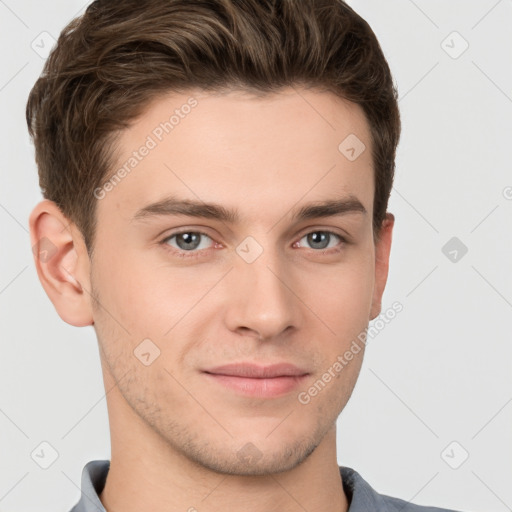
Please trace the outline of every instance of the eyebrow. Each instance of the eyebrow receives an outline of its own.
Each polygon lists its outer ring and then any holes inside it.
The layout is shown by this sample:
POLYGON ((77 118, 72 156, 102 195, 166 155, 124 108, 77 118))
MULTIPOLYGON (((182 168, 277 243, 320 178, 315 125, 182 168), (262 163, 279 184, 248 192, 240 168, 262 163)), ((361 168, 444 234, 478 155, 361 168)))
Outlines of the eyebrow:
MULTIPOLYGON (((170 197, 148 205, 137 211, 132 220, 146 219, 152 217, 178 215, 217 220, 228 223, 234 224, 240 221, 238 210, 227 208, 220 204, 170 197)), ((316 218, 323 218, 358 213, 365 215, 367 211, 363 204, 353 194, 343 198, 312 202, 301 207, 293 216, 293 220, 300 221, 316 218)))

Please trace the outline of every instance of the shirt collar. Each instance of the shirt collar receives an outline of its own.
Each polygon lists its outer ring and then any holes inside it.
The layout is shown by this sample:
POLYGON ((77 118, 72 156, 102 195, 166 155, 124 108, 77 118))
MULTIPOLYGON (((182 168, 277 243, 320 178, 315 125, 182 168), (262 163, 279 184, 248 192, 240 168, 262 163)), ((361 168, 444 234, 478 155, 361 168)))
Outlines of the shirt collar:
MULTIPOLYGON (((342 479, 344 491, 347 497, 349 504, 348 512, 366 512, 369 510, 381 512, 388 512, 388 509, 383 499, 361 476, 358 472, 349 467, 343 466, 339 466, 340 474, 342 479)), ((110 460, 95 460, 87 463, 83 468, 81 480, 81 497, 79 501, 70 512, 106 512, 99 498, 99 496, 103 490, 110 465, 110 460)))
POLYGON ((83 469, 81 479, 81 496, 79 502, 72 508, 70 512, 106 512, 99 498, 105 484, 110 465, 110 460, 95 460, 87 463, 83 469))

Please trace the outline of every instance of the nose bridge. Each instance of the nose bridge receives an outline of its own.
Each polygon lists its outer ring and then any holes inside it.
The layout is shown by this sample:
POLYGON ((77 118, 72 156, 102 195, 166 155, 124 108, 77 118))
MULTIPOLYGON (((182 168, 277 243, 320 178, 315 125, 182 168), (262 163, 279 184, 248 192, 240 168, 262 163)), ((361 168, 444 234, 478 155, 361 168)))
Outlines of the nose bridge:
POLYGON ((264 245, 249 237, 237 247, 234 269, 231 273, 231 291, 229 301, 229 311, 227 320, 230 328, 234 330, 246 328, 256 333, 263 338, 270 338, 278 335, 290 326, 297 326, 299 319, 297 308, 296 299, 288 286, 290 273, 286 271, 286 264, 283 254, 269 243, 264 245))

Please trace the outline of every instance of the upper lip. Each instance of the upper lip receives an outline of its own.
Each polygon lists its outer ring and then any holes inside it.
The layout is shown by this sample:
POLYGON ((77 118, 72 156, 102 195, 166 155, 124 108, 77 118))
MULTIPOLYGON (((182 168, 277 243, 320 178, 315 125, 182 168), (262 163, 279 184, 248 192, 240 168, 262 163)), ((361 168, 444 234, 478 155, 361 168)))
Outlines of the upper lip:
POLYGON ((207 372, 205 373, 252 378, 273 378, 283 376, 300 376, 305 375, 309 372, 303 370, 292 364, 288 363, 280 363, 269 365, 259 365, 252 363, 232 363, 205 370, 207 372))

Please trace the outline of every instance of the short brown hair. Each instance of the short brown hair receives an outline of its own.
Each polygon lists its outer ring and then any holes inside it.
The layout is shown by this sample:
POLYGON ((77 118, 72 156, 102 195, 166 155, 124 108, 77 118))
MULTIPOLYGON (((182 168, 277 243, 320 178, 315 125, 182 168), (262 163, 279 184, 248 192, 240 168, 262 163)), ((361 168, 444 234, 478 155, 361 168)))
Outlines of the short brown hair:
POLYGON ((401 129, 396 90, 389 67, 376 37, 368 23, 341 0, 95 0, 82 16, 71 21, 63 30, 28 98, 26 116, 29 132, 34 141, 40 186, 44 197, 55 202, 64 214, 80 228, 88 250, 92 249, 96 220, 96 198, 93 191, 102 184, 111 169, 114 137, 138 117, 151 100, 163 93, 198 88, 206 91, 243 90, 265 93, 277 92, 281 87, 299 85, 326 90, 357 104, 363 109, 371 130, 375 185, 373 225, 374 236, 378 236, 386 211, 394 176, 395 156, 401 129))

